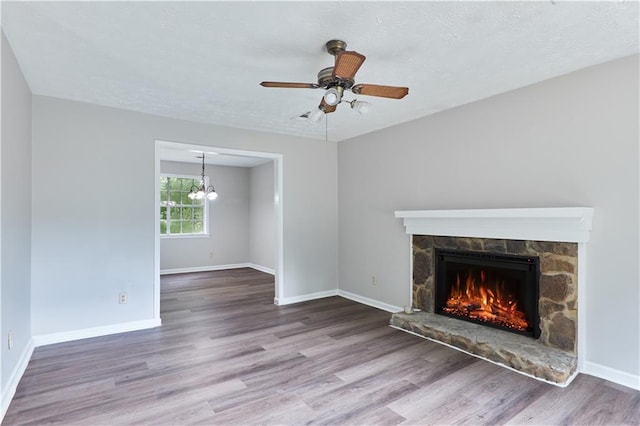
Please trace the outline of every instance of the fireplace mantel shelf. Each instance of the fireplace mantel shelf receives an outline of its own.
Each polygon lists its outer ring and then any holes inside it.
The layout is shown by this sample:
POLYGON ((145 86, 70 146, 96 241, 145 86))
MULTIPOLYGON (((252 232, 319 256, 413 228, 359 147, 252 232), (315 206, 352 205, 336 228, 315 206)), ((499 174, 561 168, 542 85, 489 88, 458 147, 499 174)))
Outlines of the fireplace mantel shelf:
POLYGON ((592 224, 593 209, 585 207, 564 207, 560 208, 530 208, 496 209, 438 210, 427 210, 395 211, 395 217, 403 219, 407 234, 420 235, 435 235, 461 237, 498 238, 520 240, 554 241, 563 242, 588 242, 592 224))

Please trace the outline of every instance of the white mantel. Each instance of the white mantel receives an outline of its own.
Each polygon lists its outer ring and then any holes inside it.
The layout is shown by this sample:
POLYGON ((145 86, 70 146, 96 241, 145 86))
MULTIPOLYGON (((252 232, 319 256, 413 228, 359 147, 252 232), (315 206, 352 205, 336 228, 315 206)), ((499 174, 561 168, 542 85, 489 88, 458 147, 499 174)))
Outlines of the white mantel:
POLYGON ((403 219, 407 234, 509 239, 520 240, 552 241, 563 242, 588 242, 592 224, 593 209, 585 207, 564 207, 562 208, 532 208, 498 209, 440 210, 427 210, 395 211, 395 217, 403 219))
MULTIPOLYGON (((425 235, 543 241, 568 242, 578 243, 578 307, 581 300, 585 300, 587 275, 586 260, 587 262, 586 247, 592 227, 593 208, 583 207, 563 207, 556 208, 477 209, 451 210, 427 210, 395 211, 395 217, 403 219, 406 233, 412 235, 425 235)), ((586 346, 586 326, 585 309, 578 308, 578 334, 577 349, 578 371, 584 371, 584 365, 586 346)))

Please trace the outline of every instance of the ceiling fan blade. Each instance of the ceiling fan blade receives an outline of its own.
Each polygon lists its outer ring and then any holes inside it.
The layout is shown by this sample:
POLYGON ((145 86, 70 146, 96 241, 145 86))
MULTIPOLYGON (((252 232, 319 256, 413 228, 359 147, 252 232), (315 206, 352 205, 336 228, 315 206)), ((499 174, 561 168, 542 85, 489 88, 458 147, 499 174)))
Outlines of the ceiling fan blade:
POLYGON ((314 89, 319 87, 316 83, 304 83, 286 82, 282 82, 264 81, 259 84, 264 87, 279 88, 310 88, 314 89))
POLYGON ((354 51, 345 51, 336 56, 335 64, 332 76, 343 79, 352 80, 362 64, 365 61, 366 57, 354 51))
POLYGON ((401 99, 407 95, 409 91, 409 88, 405 87, 385 86, 383 85, 365 84, 357 84, 351 88, 352 92, 356 94, 397 99, 401 99))
POLYGON ((326 114, 327 114, 331 113, 335 111, 337 107, 337 105, 330 105, 325 102, 324 97, 323 97, 319 108, 326 114))

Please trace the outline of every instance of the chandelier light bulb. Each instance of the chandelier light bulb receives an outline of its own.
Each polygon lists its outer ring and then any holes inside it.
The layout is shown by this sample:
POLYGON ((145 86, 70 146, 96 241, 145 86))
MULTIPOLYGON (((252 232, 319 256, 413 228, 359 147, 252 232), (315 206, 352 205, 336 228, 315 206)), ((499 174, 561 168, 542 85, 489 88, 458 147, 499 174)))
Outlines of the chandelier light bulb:
POLYGON ((218 194, 214 191, 207 193, 207 199, 211 200, 215 200, 218 196, 218 194))

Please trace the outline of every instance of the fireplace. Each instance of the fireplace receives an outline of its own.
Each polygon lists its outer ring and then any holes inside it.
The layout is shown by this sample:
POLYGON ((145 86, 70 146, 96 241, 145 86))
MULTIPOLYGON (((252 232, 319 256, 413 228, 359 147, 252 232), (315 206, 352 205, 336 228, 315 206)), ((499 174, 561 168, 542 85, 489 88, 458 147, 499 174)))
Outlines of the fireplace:
MULTIPOLYGON (((396 211, 395 216, 402 219, 411 244, 409 303, 413 309, 394 313, 389 324, 393 327, 444 344, 544 381, 565 387, 583 366, 586 343, 584 309, 578 310, 578 294, 584 294, 586 271, 586 251, 591 229, 593 209, 584 207, 551 208, 396 211), (464 310, 475 310, 482 302, 463 302, 450 304, 450 312, 446 312, 447 301, 455 296, 450 290, 436 289, 437 274, 446 276, 455 290, 460 275, 460 293, 467 294, 467 280, 471 297, 480 284, 495 281, 516 281, 521 284, 507 283, 494 285, 490 293, 507 293, 506 300, 500 302, 496 311, 515 304, 527 320, 526 332, 504 332, 509 326, 500 321, 490 327, 482 319, 451 317, 462 304, 464 310), (537 286, 522 285, 533 278, 525 278, 528 273, 537 278, 537 286), (507 278, 495 278, 495 268, 506 271, 507 278), (537 299, 537 306, 527 307, 530 299, 537 299), (436 261, 443 256, 446 263, 436 265, 436 261), (480 259, 469 260, 479 255, 480 259)), ((485 298, 489 291, 485 285, 485 298)))
POLYGON ((539 258, 535 256, 520 256, 468 251, 435 249, 435 313, 531 337, 537 339, 540 335, 538 308, 539 292, 539 258))

